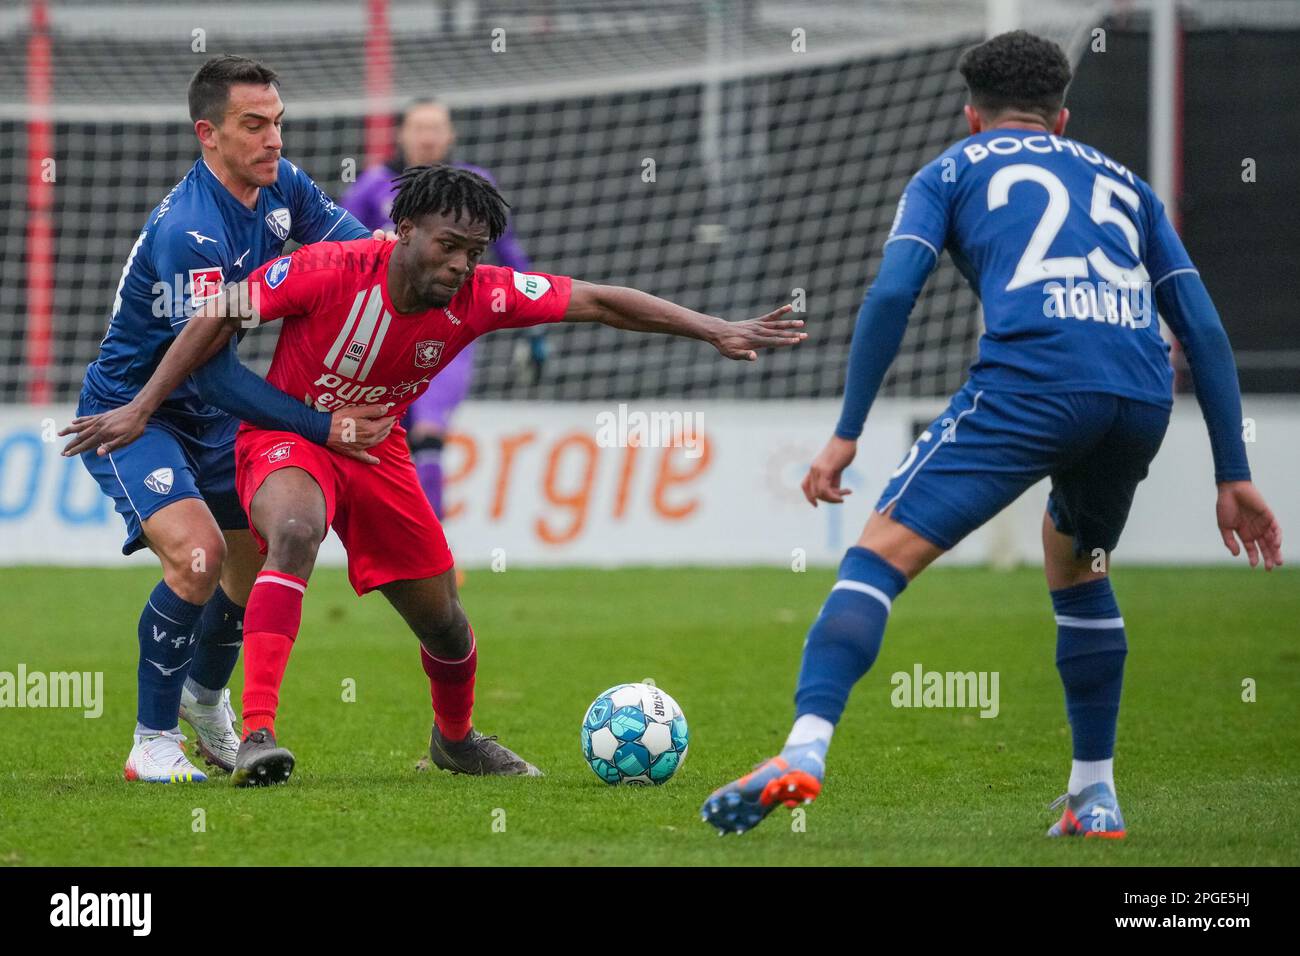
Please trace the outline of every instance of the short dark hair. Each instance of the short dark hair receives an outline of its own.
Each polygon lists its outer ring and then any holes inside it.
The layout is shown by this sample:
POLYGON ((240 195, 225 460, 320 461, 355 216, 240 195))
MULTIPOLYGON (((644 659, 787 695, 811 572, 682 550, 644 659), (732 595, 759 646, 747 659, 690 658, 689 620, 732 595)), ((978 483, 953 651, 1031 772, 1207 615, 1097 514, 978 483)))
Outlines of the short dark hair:
POLYGON ((440 106, 446 109, 450 112, 446 104, 441 100, 434 96, 426 96, 422 97, 418 97, 408 101, 404 106, 398 116, 398 121, 399 125, 403 125, 407 120, 412 112, 420 108, 428 106, 440 106))
POLYGON ((220 123, 228 103, 231 86, 239 84, 278 85, 278 76, 275 71, 252 59, 236 55, 220 55, 207 60, 193 76, 188 86, 188 103, 191 120, 205 119, 215 124, 220 123))
POLYGON ((469 222, 481 222, 488 227, 490 241, 496 241, 505 231, 509 205, 490 181, 471 171, 443 164, 409 167, 393 181, 399 188, 389 215, 395 225, 408 218, 414 221, 427 214, 453 214, 457 223, 464 217, 469 222))
POLYGON ((958 68, 967 83, 971 105, 982 112, 995 115, 1009 110, 1019 110, 1035 113, 1050 121, 1058 114, 1064 103, 1065 93, 1071 79, 1070 65, 1061 47, 1052 41, 1021 30, 999 34, 966 51, 959 61, 958 68))

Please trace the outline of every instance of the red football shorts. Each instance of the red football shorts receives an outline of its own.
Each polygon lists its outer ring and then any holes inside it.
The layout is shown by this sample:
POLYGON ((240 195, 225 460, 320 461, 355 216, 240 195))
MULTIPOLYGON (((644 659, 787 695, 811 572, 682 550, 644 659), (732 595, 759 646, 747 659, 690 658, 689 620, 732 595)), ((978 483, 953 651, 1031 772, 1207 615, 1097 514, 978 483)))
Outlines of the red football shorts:
MULTIPOLYGON (((359 596, 392 581, 428 578, 448 571, 454 562, 442 528, 419 483, 402 428, 395 427, 387 439, 367 451, 381 462, 373 465, 334 452, 291 432, 244 428, 238 435, 235 448, 237 488, 241 504, 250 515, 253 497, 269 475, 282 468, 296 467, 310 474, 322 490, 326 504, 327 526, 335 530, 347 551, 349 580, 359 596)), ((250 520, 250 528, 261 552, 266 553, 267 543, 250 520)))

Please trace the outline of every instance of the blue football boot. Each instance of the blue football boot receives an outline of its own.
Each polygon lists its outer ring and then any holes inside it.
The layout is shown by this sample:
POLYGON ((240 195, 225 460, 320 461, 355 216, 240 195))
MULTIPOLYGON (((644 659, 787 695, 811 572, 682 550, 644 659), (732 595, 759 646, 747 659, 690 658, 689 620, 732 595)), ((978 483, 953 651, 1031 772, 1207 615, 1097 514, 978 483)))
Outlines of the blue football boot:
POLYGON ((1106 782, 1097 782, 1086 787, 1076 796, 1063 795, 1050 805, 1051 809, 1064 805, 1063 817, 1046 832, 1048 837, 1075 836, 1121 839, 1126 836, 1125 824, 1114 792, 1106 782))
POLYGON ((824 775, 824 744, 814 743, 786 749, 779 755, 761 763, 749 774, 718 789, 706 800, 701 810, 701 819, 717 828, 720 836, 730 833, 740 834, 756 826, 779 804, 791 808, 811 802, 819 795, 824 775))

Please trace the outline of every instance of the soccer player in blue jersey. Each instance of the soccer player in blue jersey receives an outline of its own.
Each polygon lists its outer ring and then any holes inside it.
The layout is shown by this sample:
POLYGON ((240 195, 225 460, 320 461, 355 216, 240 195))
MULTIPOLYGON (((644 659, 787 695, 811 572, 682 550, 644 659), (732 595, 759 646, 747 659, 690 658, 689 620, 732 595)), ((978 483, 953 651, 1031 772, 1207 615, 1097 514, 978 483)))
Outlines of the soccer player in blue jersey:
POLYGON ((1269 569, 1281 564, 1281 529, 1251 478, 1242 438, 1239 386, 1228 341, 1210 298, 1161 204, 1147 184, 1099 151, 1064 136, 1070 66, 1058 45, 1021 31, 999 35, 968 51, 958 65, 970 91, 966 114, 971 134, 924 167, 907 186, 854 332, 841 419, 802 482, 809 503, 843 501, 842 474, 852 460, 868 409, 899 346, 910 310, 944 248, 981 298, 986 328, 969 380, 912 447, 888 483, 807 637, 796 695, 796 720, 782 753, 709 796, 701 816, 723 833, 750 830, 776 806, 808 802, 820 793, 829 742, 852 688, 877 658, 892 601, 931 563, 1045 477, 1052 481, 1042 532, 1046 576, 1057 625, 1056 659, 1072 733, 1073 759, 1062 816, 1047 835, 1122 838, 1126 830, 1114 790, 1113 753, 1126 647, 1125 625, 1106 573, 1137 489, 1162 441, 1171 411, 1172 374, 1155 313, 1164 317, 1186 352, 1210 436, 1218 488, 1217 522, 1227 549, 1269 569))
POLYGON ((387 435, 392 423, 376 406, 323 413, 280 391, 237 362, 234 342, 173 393, 157 412, 131 430, 143 436, 132 444, 106 435, 96 414, 126 406, 147 381, 174 338, 204 301, 280 254, 289 238, 302 243, 370 237, 372 232, 328 198, 306 174, 281 156, 282 107, 274 71, 243 56, 218 56, 205 63, 190 81, 187 101, 203 156, 150 214, 125 263, 98 358, 88 366, 75 421, 63 434, 78 433, 63 454, 77 454, 126 522, 125 555, 148 546, 162 563, 163 577, 149 595, 139 620, 138 711, 134 742, 125 766, 126 779, 154 782, 198 782, 207 778, 184 754, 178 716, 193 726, 207 761, 229 772, 239 745, 226 685, 239 656, 244 608, 262 562, 235 491, 234 440, 240 418, 266 428, 288 429, 354 457, 369 457, 364 449, 387 435))

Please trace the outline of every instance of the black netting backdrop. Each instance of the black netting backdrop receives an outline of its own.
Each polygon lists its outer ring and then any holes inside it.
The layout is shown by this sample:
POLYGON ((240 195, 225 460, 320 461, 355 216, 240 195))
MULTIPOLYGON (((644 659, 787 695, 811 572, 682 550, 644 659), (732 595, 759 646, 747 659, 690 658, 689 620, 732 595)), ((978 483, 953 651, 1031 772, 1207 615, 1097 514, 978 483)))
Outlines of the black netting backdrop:
MULTIPOLYGON (((412 33, 410 17, 429 13, 416 3, 395 4, 394 96, 441 92, 455 108, 458 159, 490 168, 512 205, 515 230, 537 269, 639 288, 730 319, 760 314, 802 293, 811 340, 796 350, 765 355, 758 364, 727 362, 702 343, 583 326, 557 326, 547 332, 551 358, 540 382, 524 384, 512 370, 513 333, 484 340, 474 381, 474 397, 576 400, 623 398, 817 398, 840 394, 853 322, 904 185, 915 171, 963 133, 961 80, 953 67, 963 48, 977 38, 984 4, 962 0, 964 20, 954 18, 946 4, 873 2, 877 18, 864 17, 859 4, 829 3, 818 9, 831 19, 810 30, 807 56, 792 51, 792 26, 761 4, 672 0, 652 23, 629 1, 593 5, 532 0, 518 7, 570 17, 518 19, 510 55, 493 57, 477 32, 412 33), (713 73, 700 63, 724 54, 726 68, 713 73), (850 43, 825 56, 831 38, 850 43), (888 43, 865 39, 892 30, 888 43)), ((283 16, 225 46, 211 16, 207 51, 191 54, 185 22, 154 23, 141 13, 139 37, 114 19, 110 28, 67 17, 55 21, 55 210, 54 389, 57 400, 72 400, 102 335, 123 264, 148 212, 195 161, 198 147, 182 106, 187 77, 210 53, 239 52, 261 57, 280 71, 287 114, 284 153, 336 197, 346 188, 345 171, 361 164, 366 107, 359 94, 364 31, 300 36, 283 16)), ((22 67, 28 29, 21 26, 0 37, 0 87, 10 108, 0 111, 0 401, 22 401, 32 374, 25 364, 26 143, 22 67)), ((976 301, 945 258, 918 305, 884 393, 908 396, 943 395, 958 386, 972 357, 980 326, 976 301)), ((240 346, 246 362, 264 368, 276 335, 265 329, 240 346)), ((483 30, 512 6, 486 3, 479 10, 483 30)), ((352 7, 335 3, 320 9, 352 17, 352 7)), ((444 20, 455 5, 429 7, 444 20)))

